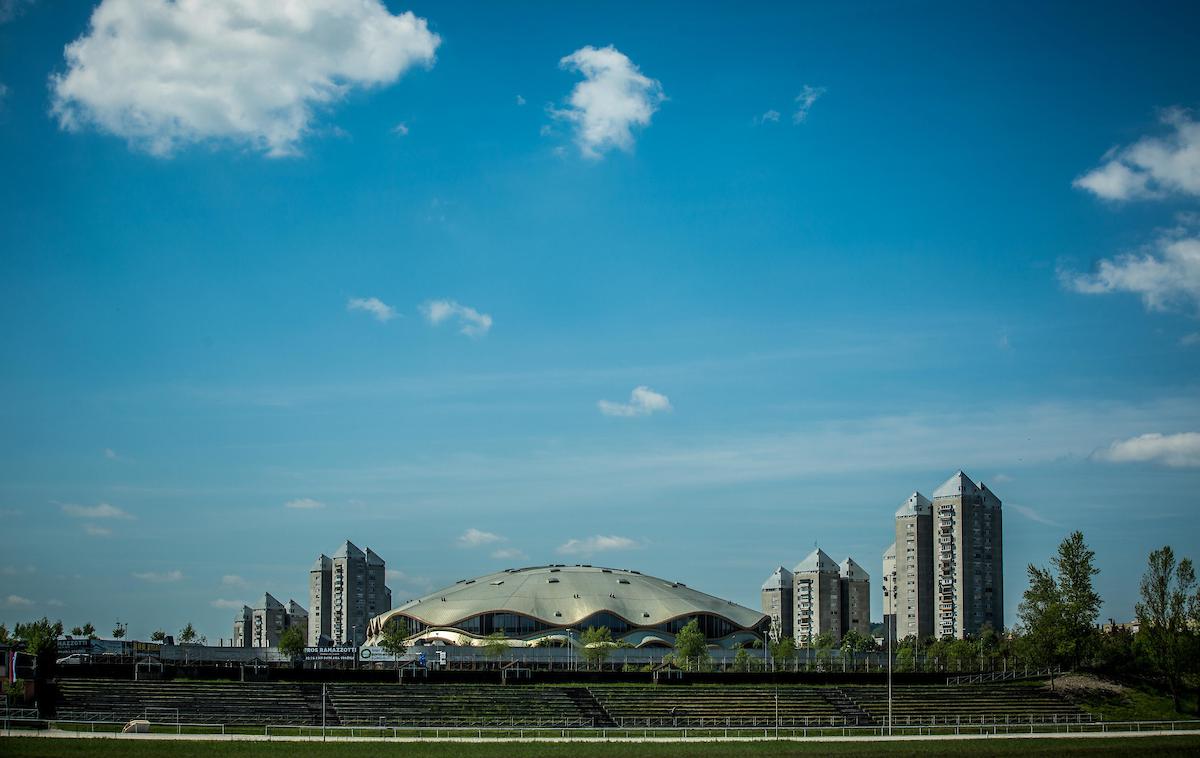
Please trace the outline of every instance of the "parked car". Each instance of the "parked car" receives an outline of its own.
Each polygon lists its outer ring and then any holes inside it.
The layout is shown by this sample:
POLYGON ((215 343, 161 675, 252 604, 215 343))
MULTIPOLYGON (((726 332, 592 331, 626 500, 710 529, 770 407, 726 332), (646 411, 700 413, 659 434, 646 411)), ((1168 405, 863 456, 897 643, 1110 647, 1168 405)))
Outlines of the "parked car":
POLYGON ((57 665, 75 665, 89 663, 91 662, 91 656, 88 654, 80 653, 76 653, 57 659, 57 665))

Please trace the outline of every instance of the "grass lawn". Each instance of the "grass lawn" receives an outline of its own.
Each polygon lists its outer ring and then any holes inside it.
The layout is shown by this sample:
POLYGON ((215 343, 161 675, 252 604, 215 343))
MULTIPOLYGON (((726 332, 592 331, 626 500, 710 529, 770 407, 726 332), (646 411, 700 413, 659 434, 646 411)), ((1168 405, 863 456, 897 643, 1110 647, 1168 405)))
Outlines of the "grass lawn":
POLYGON ((907 743, 795 743, 775 742, 753 743, 622 744, 581 743, 569 744, 523 744, 498 742, 485 744, 353 743, 180 742, 159 740, 0 738, 0 753, 8 758, 71 758, 75 756, 108 758, 288 758, 292 756, 331 758, 374 758, 385 755, 442 758, 503 755, 507 758, 607 758, 686 758, 712 756, 803 756, 820 755, 855 756, 955 756, 959 755, 1002 756, 1124 755, 1135 753, 1153 753, 1157 756, 1192 756, 1200 754, 1200 737, 1173 737, 1086 739, 1036 739, 907 743))
POLYGON ((1074 693, 1074 700, 1088 712, 1107 721, 1164 720, 1196 720, 1200 718, 1195 712, 1196 696, 1185 696, 1180 703, 1185 712, 1176 712, 1171 696, 1139 687, 1127 687, 1121 692, 1110 692, 1095 690, 1074 693))

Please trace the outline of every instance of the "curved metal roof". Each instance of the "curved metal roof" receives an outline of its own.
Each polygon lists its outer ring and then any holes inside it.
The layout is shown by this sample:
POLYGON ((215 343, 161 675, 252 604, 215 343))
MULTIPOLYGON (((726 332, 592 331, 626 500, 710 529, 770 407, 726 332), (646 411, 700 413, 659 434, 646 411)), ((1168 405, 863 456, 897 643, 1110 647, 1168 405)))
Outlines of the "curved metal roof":
POLYGON ((466 580, 399 606, 371 620, 369 634, 375 634, 394 616, 404 614, 436 627, 449 627, 465 619, 487 612, 514 612, 535 618, 553 626, 573 625, 600 611, 608 611, 623 618, 635 626, 652 626, 683 616, 706 613, 723 617, 739 627, 749 629, 767 620, 765 614, 670 581, 628 570, 586 566, 550 565, 508 570, 466 580))

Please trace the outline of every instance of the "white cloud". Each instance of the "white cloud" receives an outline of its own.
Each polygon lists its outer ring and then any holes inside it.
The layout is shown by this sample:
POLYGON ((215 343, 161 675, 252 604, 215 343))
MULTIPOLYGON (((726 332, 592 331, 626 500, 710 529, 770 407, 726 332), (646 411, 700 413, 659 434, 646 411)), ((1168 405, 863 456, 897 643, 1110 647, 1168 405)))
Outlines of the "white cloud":
POLYGON ((0 24, 7 23, 23 13, 26 8, 34 4, 37 0, 0 0, 0 24))
POLYGON ((182 571, 177 570, 161 573, 155 572, 134 572, 132 576, 141 580, 154 583, 166 583, 180 581, 183 577, 182 571))
POLYGON ((71 504, 65 504, 61 505, 62 511, 71 517, 97 519, 107 518, 118 519, 134 519, 132 515, 119 508, 106 503, 102 503, 95 506, 83 506, 71 504))
POLYGON ((311 510, 320 509, 325 507, 324 503, 311 498, 299 498, 286 502, 284 505, 285 508, 297 510, 311 510))
POLYGON ((241 600, 219 599, 211 600, 210 605, 215 608, 226 609, 234 609, 239 610, 248 605, 241 600))
POLYGON ((1200 345, 1200 332, 1196 332, 1187 334, 1181 337, 1179 341, 1182 346, 1190 347, 1193 346, 1200 345))
POLYGON ((493 319, 489 314, 481 313, 473 308, 462 305, 452 300, 436 300, 427 302, 420 307, 429 324, 437 325, 449 319, 455 319, 460 327, 460 333, 473 337, 482 337, 488 333, 493 323, 493 319))
POLYGON ((1193 120, 1189 112, 1180 108, 1171 108, 1163 111, 1160 121, 1173 129, 1173 133, 1163 137, 1144 137, 1130 146, 1109 151, 1101 166, 1075 179, 1072 185, 1108 200, 1122 200, 1160 197, 1174 193, 1200 196, 1200 122, 1193 120))
POLYGON ((668 397, 652 390, 645 386, 638 386, 631 393, 630 400, 626 403, 622 403, 605 400, 598 401, 597 406, 603 414, 611 416, 626 417, 643 416, 662 411, 671 411, 672 407, 668 397))
POLYGON ((503 548, 495 551, 491 554, 491 558, 499 560, 518 559, 523 559, 527 557, 524 552, 516 548, 503 548))
POLYGON ((441 38, 429 31, 426 20, 407 12, 392 16, 380 0, 307 0, 303 3, 268 0, 103 0, 93 13, 86 33, 65 48, 66 72, 51 76, 52 110, 63 129, 74 130, 90 127, 125 138, 133 145, 156 155, 167 155, 183 144, 211 141, 240 143, 273 156, 292 155, 309 129, 316 110, 327 109, 354 89, 391 85, 412 65, 432 65, 441 38))
POLYGON ((1058 522, 1048 519, 1036 510, 1030 507, 1016 504, 1005 504, 1003 507, 1005 511, 1010 510, 1014 511, 1029 520, 1046 525, 1053 526, 1062 526, 1058 522))
POLYGON ((8 607, 25 607, 30 606, 34 603, 29 599, 15 594, 11 594, 7 596, 5 603, 8 607))
POLYGON ((598 552, 639 548, 640 544, 630 538, 613 535, 608 536, 596 535, 581 539, 571 539, 556 549, 557 553, 567 555, 585 555, 598 552))
POLYGON ((222 576, 221 582, 223 585, 230 586, 246 586, 246 580, 239 575, 231 574, 222 576))
POLYGON ((469 528, 457 539, 459 546, 471 548, 502 541, 506 539, 505 537, 492 533, 473 528, 469 528))
POLYGON ((92 524, 85 524, 83 528, 85 533, 90 536, 101 537, 111 536, 112 532, 111 528, 101 526, 92 524))
POLYGON ((1007 483, 1013 481, 1013 477, 1009 475, 1002 473, 998 473, 992 477, 992 481, 996 483, 1007 483))
POLYGON ((377 320, 385 323, 393 318, 397 315, 394 309, 375 297, 367 298, 350 298, 347 302, 347 311, 362 311, 370 314, 377 320))
POLYGON ((106 448, 104 451, 104 455, 107 459, 112 460, 118 460, 119 458, 118 454, 114 450, 110 448, 106 448))
POLYGON ((524 97, 519 94, 515 98, 516 105, 521 106, 525 105, 527 101, 524 97))
POLYGON ((50 599, 46 601, 46 605, 52 607, 63 607, 64 603, 60 600, 56 599, 50 599))
POLYGON ((766 123, 777 123, 780 121, 781 115, 779 111, 772 109, 770 109, 754 119, 755 123, 760 125, 766 123))
POLYGON ((401 136, 407 136, 409 133, 409 128, 406 123, 400 122, 392 129, 392 133, 401 136))
POLYGON ((1159 464, 1174 468, 1200 467, 1200 432, 1186 432, 1166 435, 1157 433, 1145 434, 1127 439, 1114 441, 1110 446, 1096 451, 1093 455, 1095 459, 1116 463, 1146 462, 1159 464))
POLYGON ((1060 272, 1060 279, 1068 288, 1083 294, 1105 294, 1115 292, 1127 292, 1140 295, 1146 308, 1155 311, 1164 311, 1187 306, 1200 314, 1200 237, 1168 237, 1159 238, 1151 249, 1101 260, 1093 274, 1078 274, 1068 271, 1060 272))
POLYGON ((17 576, 23 574, 32 574, 36 572, 35 566, 27 565, 22 569, 9 565, 0 568, 0 575, 9 576, 17 576))
POLYGON ((652 117, 665 97, 659 82, 645 76, 627 56, 611 45, 600 49, 590 46, 581 48, 560 60, 561 68, 580 72, 585 79, 576 85, 569 96, 567 109, 551 109, 552 116, 572 123, 575 127, 577 142, 583 155, 590 158, 597 158, 613 147, 629 151, 634 143, 632 127, 649 125, 652 117))
POLYGON ((806 84, 799 95, 795 99, 797 105, 792 117, 793 124, 800 124, 806 121, 810 110, 817 100, 826 92, 826 88, 822 87, 814 87, 806 84))

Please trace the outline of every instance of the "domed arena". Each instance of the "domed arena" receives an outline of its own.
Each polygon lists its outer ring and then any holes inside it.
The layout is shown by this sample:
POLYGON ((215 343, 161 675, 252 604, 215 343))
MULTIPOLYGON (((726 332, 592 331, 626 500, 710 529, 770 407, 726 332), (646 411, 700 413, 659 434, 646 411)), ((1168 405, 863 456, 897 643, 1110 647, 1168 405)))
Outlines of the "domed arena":
POLYGON ((395 621, 404 622, 412 633, 409 642, 470 646, 499 631, 512 646, 530 646, 578 641, 580 632, 590 627, 608 627, 614 640, 638 647, 673 647, 676 633, 694 618, 711 646, 725 648, 762 639, 770 624, 768 615, 692 589, 686 585, 628 570, 579 565, 552 565, 509 570, 461 581, 373 618, 368 628, 368 644, 377 644, 386 625, 395 621))

